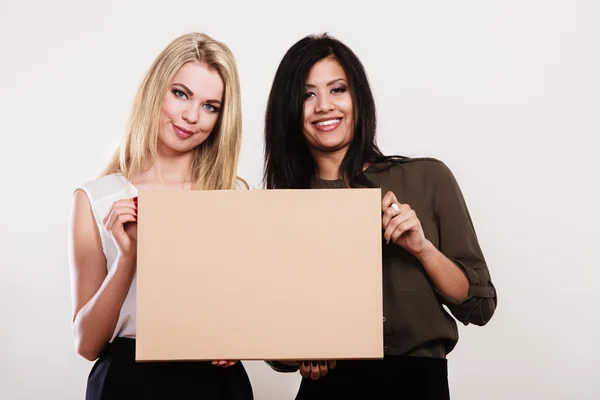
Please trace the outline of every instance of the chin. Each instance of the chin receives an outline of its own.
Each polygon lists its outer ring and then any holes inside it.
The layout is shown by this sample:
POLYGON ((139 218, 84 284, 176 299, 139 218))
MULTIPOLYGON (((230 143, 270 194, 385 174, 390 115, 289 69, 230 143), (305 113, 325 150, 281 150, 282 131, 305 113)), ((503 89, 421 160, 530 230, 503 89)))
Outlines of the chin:
POLYGON ((347 147, 351 143, 344 138, 337 138, 329 137, 323 141, 322 139, 317 141, 317 145, 321 148, 326 151, 335 151, 347 147))
POLYGON ((334 143, 336 144, 328 143, 321 143, 317 146, 321 151, 325 152, 330 153, 339 151, 348 147, 349 145, 350 144, 342 143, 334 143))
POLYGON ((159 138, 159 143, 162 148, 168 152, 179 153, 186 153, 194 149, 196 147, 188 145, 190 144, 178 142, 176 138, 171 139, 173 140, 160 140, 159 138))

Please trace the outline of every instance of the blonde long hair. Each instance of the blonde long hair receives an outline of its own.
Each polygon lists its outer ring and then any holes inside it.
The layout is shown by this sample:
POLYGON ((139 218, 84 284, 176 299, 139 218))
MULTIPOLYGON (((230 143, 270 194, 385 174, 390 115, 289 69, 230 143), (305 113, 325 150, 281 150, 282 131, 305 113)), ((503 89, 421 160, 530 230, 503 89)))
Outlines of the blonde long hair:
POLYGON ((150 165, 157 157, 157 148, 159 117, 163 99, 173 78, 183 65, 190 62, 199 62, 207 65, 219 73, 224 82, 224 97, 219 118, 210 136, 194 150, 191 174, 194 188, 206 190, 235 189, 238 179, 247 187, 246 182, 236 176, 241 145, 241 136, 242 126, 240 86, 236 62, 229 48, 223 43, 203 33, 187 33, 170 42, 154 61, 140 85, 135 97, 123 141, 112 157, 102 174, 120 173, 128 179, 150 165))

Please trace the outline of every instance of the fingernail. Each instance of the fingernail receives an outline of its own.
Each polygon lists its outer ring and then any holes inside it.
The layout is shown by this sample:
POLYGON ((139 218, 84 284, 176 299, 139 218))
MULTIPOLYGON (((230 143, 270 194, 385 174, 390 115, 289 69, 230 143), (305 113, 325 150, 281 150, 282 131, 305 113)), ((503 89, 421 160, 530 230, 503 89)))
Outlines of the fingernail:
POLYGON ((325 365, 326 363, 326 361, 322 360, 320 362, 321 365, 325 365))
POLYGON ((303 364, 306 368, 307 367, 309 366, 309 362, 308 361, 304 361, 303 364))
POLYGON ((136 208, 137 208, 138 202, 138 198, 137 196, 133 198, 134 203, 136 208))
POLYGON ((312 361, 312 366, 317 366, 317 361, 312 361))

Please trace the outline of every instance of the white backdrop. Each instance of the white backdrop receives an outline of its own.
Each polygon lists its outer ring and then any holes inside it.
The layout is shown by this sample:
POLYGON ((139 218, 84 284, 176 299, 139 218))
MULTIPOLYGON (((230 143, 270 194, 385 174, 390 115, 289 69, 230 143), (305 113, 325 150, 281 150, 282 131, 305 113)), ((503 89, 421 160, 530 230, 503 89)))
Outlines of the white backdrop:
MULTIPOLYGON (((600 103, 600 4, 597 0, 411 1, 304 1, 295 3, 255 0, 242 5, 217 1, 86 1, 0 0, 0 132, 1 136, 0 309, 0 399, 82 399, 90 363, 77 356, 73 347, 67 252, 67 230, 72 189, 79 184, 97 176, 120 139, 137 85, 155 56, 171 40, 183 32, 201 30, 229 44, 239 63, 243 94, 244 140, 239 173, 255 186, 259 184, 262 167, 262 119, 273 74, 286 49, 305 34, 328 31, 353 48, 367 67, 378 105, 380 146, 388 153, 438 157, 451 166, 464 192, 500 298, 496 314, 487 327, 460 327, 461 341, 449 358, 452 399, 464 400, 553 399, 599 399, 600 387, 597 358, 600 351, 598 234, 600 103)), ((299 376, 277 374, 260 362, 247 362, 257 399, 293 399, 299 376)))

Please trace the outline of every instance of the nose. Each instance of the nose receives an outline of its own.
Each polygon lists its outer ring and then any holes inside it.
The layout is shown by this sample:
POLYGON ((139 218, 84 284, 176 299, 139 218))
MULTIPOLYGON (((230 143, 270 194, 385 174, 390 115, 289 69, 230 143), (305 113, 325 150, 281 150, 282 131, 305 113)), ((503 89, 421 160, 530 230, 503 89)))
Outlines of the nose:
POLYGON ((335 108, 334 105, 329 96, 325 95, 323 96, 318 96, 315 108, 315 112, 324 113, 331 111, 335 108))
POLYGON ((200 113, 200 108, 192 104, 191 104, 183 110, 182 117, 187 123, 191 124, 195 124, 198 122, 200 113))

